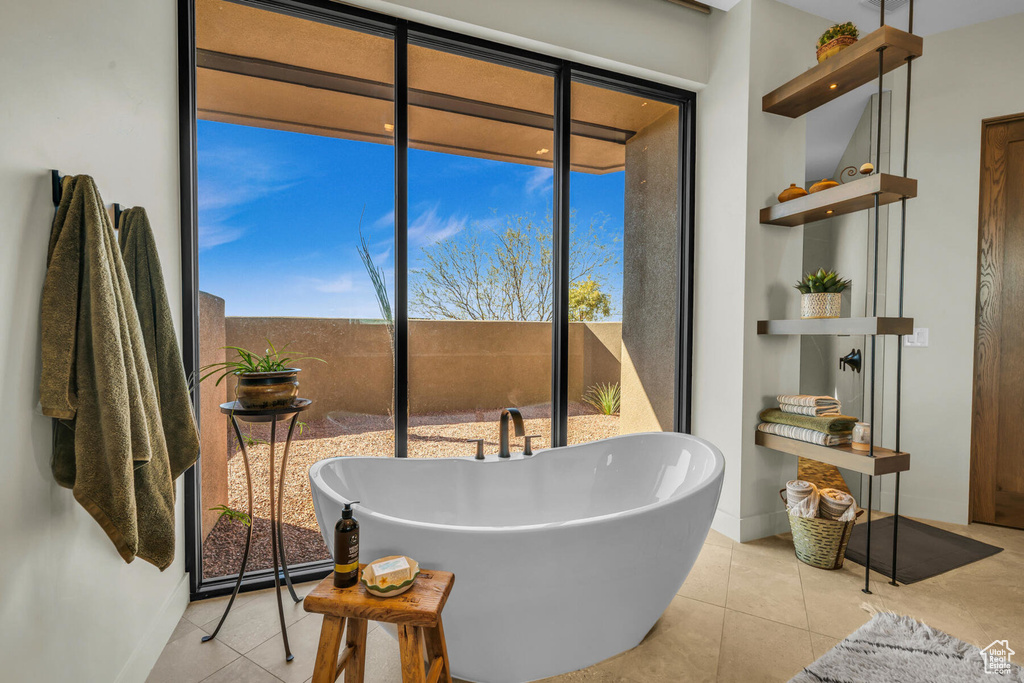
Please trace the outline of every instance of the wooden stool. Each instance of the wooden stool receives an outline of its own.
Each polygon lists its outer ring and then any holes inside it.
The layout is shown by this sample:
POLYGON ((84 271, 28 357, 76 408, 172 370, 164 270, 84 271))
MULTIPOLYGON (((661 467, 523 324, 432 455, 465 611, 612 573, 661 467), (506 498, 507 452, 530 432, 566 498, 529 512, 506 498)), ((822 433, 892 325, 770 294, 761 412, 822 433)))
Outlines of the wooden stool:
POLYGON ((441 617, 441 613, 454 582, 454 574, 442 571, 422 570, 412 587, 400 595, 388 598, 380 598, 370 595, 360 583, 345 589, 334 588, 332 575, 327 577, 305 597, 303 606, 306 611, 324 615, 312 683, 333 683, 345 672, 345 683, 364 683, 367 620, 397 624, 404 683, 452 683, 451 674, 441 617), (339 659, 342 637, 347 620, 346 646, 339 659), (425 665, 424 648, 429 666, 425 665))

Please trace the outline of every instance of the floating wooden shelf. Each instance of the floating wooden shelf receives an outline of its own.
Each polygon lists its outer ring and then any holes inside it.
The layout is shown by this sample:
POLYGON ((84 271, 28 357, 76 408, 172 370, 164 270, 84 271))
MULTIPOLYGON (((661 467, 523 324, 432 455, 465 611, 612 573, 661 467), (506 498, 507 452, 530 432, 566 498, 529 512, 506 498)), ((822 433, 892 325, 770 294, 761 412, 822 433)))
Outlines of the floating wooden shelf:
POLYGON ((830 335, 837 336, 860 335, 913 335, 913 318, 876 317, 863 317, 853 318, 842 318, 763 320, 758 321, 757 330, 758 335, 830 335))
POLYGON ((875 446, 874 451, 875 457, 870 457, 864 452, 853 450, 850 445, 828 447, 757 431, 755 441, 757 445, 847 469, 874 476, 906 471, 910 469, 910 453, 898 452, 875 446))
POLYGON ((878 50, 883 48, 883 72, 887 73, 905 64, 909 57, 921 57, 923 50, 923 38, 888 26, 882 26, 842 51, 822 62, 763 97, 762 104, 763 111, 789 117, 796 118, 878 77, 878 50))
POLYGON ((763 208, 760 212, 760 222, 764 224, 793 227, 863 210, 874 207, 874 197, 877 193, 881 205, 893 203, 901 199, 917 197, 917 180, 883 173, 876 173, 835 187, 763 208))

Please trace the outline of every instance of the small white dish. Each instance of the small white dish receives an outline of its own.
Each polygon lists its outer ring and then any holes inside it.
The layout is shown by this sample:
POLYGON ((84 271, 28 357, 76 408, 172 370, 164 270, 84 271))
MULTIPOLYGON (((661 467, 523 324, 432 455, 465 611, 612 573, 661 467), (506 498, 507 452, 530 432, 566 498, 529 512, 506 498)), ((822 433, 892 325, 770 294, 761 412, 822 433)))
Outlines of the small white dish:
POLYGON ((366 565, 361 573, 360 580, 366 590, 372 595, 383 598, 396 596, 408 590, 413 584, 420 573, 420 568, 417 561, 406 556, 388 556, 376 560, 366 565), (373 571, 373 566, 378 563, 402 557, 407 560, 412 570, 412 577, 398 584, 380 585, 376 582, 376 577, 373 571))

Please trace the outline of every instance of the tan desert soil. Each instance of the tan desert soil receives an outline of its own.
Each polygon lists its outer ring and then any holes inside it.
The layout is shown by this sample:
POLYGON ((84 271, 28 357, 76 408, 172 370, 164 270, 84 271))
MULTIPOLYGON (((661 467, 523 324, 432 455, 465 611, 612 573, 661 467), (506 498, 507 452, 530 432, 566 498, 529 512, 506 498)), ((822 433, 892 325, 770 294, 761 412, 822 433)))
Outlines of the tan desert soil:
MULTIPOLYGON (((393 432, 387 419, 374 416, 332 416, 307 424, 294 437, 288 457, 283 515, 286 555, 290 566, 306 562, 327 559, 328 555, 316 521, 307 472, 316 461, 338 456, 392 456, 394 451, 393 432)), ((498 448, 498 411, 483 411, 474 413, 416 416, 410 418, 409 457, 438 457, 473 456, 476 446, 467 440, 485 439, 485 453, 496 453, 498 448)), ((248 567, 252 569, 267 568, 272 564, 269 530, 269 424, 241 424, 243 433, 256 440, 248 449, 253 486, 254 532, 248 567)), ((221 518, 203 543, 203 575, 209 578, 237 573, 244 547, 246 529, 242 524, 221 518)), ((572 404, 570 408, 568 430, 570 443, 586 442, 618 435, 618 417, 596 414, 587 406, 572 404)), ((230 457, 228 465, 229 506, 243 512, 247 510, 246 482, 244 464, 240 451, 230 457)), ((534 449, 547 447, 551 427, 546 407, 523 410, 526 433, 541 435, 534 442, 534 449)), ((279 444, 275 452, 275 466, 279 470, 286 430, 279 426, 279 444)), ((522 450, 522 438, 511 441, 512 450, 522 450)), ((275 499, 279 483, 275 477, 275 499)))

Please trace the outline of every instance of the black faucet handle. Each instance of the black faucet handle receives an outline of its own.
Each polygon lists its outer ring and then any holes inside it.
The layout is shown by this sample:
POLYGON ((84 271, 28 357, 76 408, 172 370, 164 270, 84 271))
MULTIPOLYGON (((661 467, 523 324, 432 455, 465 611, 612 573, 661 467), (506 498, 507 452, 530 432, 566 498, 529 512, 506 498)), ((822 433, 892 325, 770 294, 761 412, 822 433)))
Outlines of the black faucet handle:
POLYGON ((542 435, 525 435, 524 438, 524 445, 523 456, 532 456, 533 454, 532 446, 531 442, 533 438, 538 438, 542 435))
POLYGON ((470 443, 476 443, 477 445, 475 459, 481 460, 485 459, 484 454, 484 439, 480 438, 481 439, 468 439, 467 442, 470 443))

